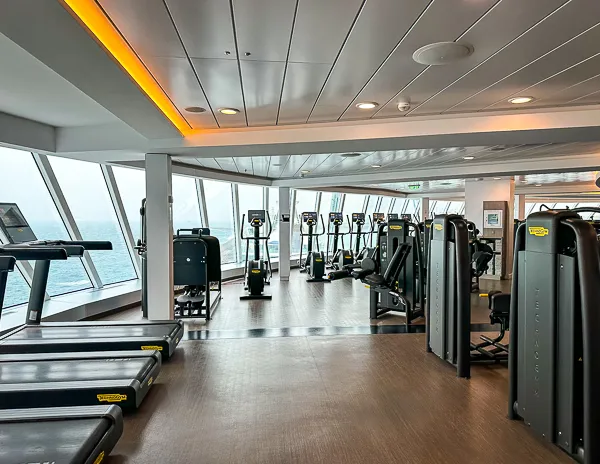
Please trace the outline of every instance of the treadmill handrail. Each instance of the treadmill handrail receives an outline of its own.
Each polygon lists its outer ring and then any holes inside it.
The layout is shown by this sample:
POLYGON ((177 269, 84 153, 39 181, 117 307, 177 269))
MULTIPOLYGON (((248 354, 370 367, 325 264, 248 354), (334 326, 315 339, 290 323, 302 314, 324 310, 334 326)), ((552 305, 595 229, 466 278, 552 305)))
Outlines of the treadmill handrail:
POLYGON ((40 241, 29 242, 25 242, 25 244, 49 246, 66 246, 81 247, 85 250, 90 251, 98 251, 102 250, 109 251, 113 249, 112 242, 108 241, 76 241, 54 240, 38 240, 40 241))
POLYGON ((11 256, 18 260, 66 260, 69 254, 65 248, 51 247, 46 248, 39 246, 32 246, 19 244, 17 245, 8 245, 0 246, 0 255, 11 256))

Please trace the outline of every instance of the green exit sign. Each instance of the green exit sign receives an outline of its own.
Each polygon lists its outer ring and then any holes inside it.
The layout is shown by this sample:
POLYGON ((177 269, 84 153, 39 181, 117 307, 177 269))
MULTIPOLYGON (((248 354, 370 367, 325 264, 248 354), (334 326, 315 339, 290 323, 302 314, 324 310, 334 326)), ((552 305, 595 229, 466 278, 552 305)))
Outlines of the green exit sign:
POLYGON ((416 190, 420 189, 420 185, 418 184, 412 184, 414 185, 409 185, 409 190, 416 190))

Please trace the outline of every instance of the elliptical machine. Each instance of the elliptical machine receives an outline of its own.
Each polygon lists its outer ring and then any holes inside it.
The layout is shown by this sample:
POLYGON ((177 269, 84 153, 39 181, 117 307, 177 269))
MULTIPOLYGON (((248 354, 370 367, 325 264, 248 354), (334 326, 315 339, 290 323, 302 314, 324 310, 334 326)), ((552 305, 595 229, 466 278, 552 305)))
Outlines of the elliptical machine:
POLYGON ((261 299, 268 300, 272 299, 272 295, 264 294, 264 286, 270 284, 270 280, 272 276, 272 268, 268 248, 268 243, 272 230, 272 224, 268 212, 264 210, 248 210, 248 222, 254 230, 252 237, 245 237, 243 223, 244 225, 246 214, 242 215, 242 225, 240 232, 241 238, 246 241, 245 267, 244 283, 245 281, 245 290, 249 293, 240 296, 240 300, 244 300, 261 299), (265 241, 265 248, 267 257, 267 261, 260 259, 260 245, 261 241, 265 241), (251 239, 254 243, 254 259, 249 261, 249 246, 251 239), (260 236, 260 228, 268 221, 269 226, 266 236, 260 236))
POLYGON ((326 250, 327 258, 326 262, 329 268, 338 270, 344 268, 342 267, 353 263, 353 256, 351 250, 346 250, 344 246, 344 235, 348 235, 348 232, 342 233, 339 228, 344 224, 343 213, 339 212, 329 212, 329 229, 327 233, 327 246, 326 250), (330 242, 332 236, 332 249, 333 255, 331 259, 329 258, 330 242), (341 237, 341 248, 338 248, 339 240, 341 237), (333 225, 333 232, 331 232, 331 225, 333 225))
POLYGON ((301 241, 299 262, 301 267, 300 272, 306 272, 309 277, 306 282, 329 282, 329 280, 324 278, 325 272, 326 259, 324 253, 319 250, 319 246, 318 237, 325 234, 325 228, 322 215, 320 216, 322 227, 322 232, 318 233, 318 212, 303 212, 301 216, 300 225, 300 231, 301 241), (304 237, 308 237, 307 242, 307 256, 305 261, 302 260, 302 254, 304 237), (317 251, 313 251, 313 236, 315 239, 317 251), (306 224, 308 228, 308 233, 304 233, 303 224, 306 224))

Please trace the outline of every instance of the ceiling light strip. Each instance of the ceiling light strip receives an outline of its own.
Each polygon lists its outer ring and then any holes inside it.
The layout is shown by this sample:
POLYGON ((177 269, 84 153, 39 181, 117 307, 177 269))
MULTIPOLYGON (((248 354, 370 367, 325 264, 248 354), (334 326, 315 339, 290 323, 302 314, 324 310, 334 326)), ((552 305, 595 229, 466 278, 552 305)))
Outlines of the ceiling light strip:
POLYGON ((62 0, 63 4, 78 18, 88 30, 104 47, 129 75, 140 88, 165 116, 179 131, 183 136, 190 135, 192 129, 138 57, 94 0, 62 0))

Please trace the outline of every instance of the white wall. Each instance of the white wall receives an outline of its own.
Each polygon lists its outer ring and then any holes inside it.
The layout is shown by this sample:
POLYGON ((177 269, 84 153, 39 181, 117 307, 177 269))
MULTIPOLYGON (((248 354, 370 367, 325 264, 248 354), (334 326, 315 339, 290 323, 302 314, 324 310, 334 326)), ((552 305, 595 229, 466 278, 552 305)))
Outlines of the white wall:
POLYGON ((476 224, 477 228, 483 232, 483 201, 508 201, 509 217, 503 219, 512 225, 514 213, 514 180, 501 180, 483 181, 467 180, 465 184, 465 217, 476 224))

